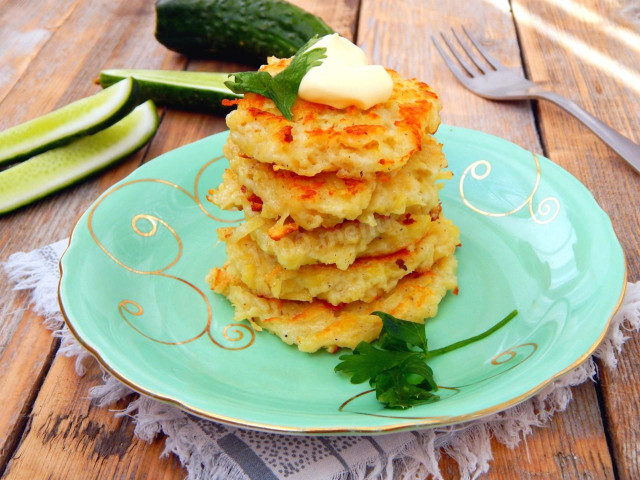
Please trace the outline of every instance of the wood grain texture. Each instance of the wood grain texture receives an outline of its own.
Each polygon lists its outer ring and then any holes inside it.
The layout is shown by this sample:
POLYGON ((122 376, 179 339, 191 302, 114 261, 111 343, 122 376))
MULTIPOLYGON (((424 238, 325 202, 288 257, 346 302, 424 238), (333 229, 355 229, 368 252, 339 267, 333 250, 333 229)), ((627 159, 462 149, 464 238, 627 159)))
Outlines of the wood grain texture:
POLYGON ((360 0, 333 0, 320 2, 316 0, 291 0, 292 3, 321 18, 332 28, 341 35, 352 40, 356 37, 357 22, 360 0))
POLYGON ((36 117, 81 98, 98 92, 101 88, 91 82, 103 68, 134 64, 140 68, 164 68, 179 69, 184 68, 186 58, 168 54, 167 50, 155 41, 140 42, 154 28, 153 7, 149 2, 126 2, 121 0, 113 2, 84 2, 78 5, 29 64, 23 75, 0 104, 0 128, 5 128, 36 117))
POLYGON ((587 382, 573 389, 573 399, 565 412, 555 415, 552 421, 543 428, 537 428, 515 450, 511 450, 494 440, 492 444, 494 459, 487 480, 517 479, 526 480, 553 480, 614 479, 614 470, 606 442, 602 442, 603 427, 595 391, 591 383, 587 382))
MULTIPOLYGON (((3 407, 0 411, 0 472, 9 459, 20 439, 36 396, 51 363, 58 345, 57 341, 52 341, 51 332, 43 328, 41 319, 29 311, 27 314, 20 314, 16 329, 5 347, 0 353, 0 393, 2 391, 3 407)), ((27 293, 22 293, 12 299, 12 307, 18 309, 26 302, 27 293)))
MULTIPOLYGON (((20 78, 28 66, 59 27, 63 24, 79 3, 79 0, 71 2, 66 2, 62 5, 55 0, 22 0, 20 1, 5 1, 0 3, 0 39, 2 39, 2 49, 0 49, 0 102, 4 98, 20 78)), ((4 119, 0 119, 0 130, 4 129, 3 124, 4 119)))
MULTIPOLYGON (((91 360, 87 375, 78 378, 74 370, 74 362, 59 355, 55 360, 44 383, 33 408, 25 437, 7 467, 3 479, 34 479, 47 478, 53 480, 76 479, 120 479, 179 480, 184 479, 185 473, 175 457, 159 458, 164 447, 163 442, 155 441, 149 444, 133 436, 134 425, 129 417, 116 417, 109 409, 92 406, 87 397, 87 392, 90 387, 101 383, 102 373, 97 363, 91 360)), ((127 404, 126 400, 110 407, 114 409, 122 409, 127 404)))
MULTIPOLYGON (((357 41, 377 62, 388 65, 403 74, 413 76, 432 85, 441 98, 443 121, 495 134, 536 152, 541 152, 533 114, 529 102, 504 103, 485 100, 469 92, 456 81, 433 46, 430 37, 464 24, 499 60, 509 67, 522 69, 521 58, 514 24, 508 1, 467 2, 463 11, 456 3, 412 1, 402 2, 363 0, 357 41)), ((493 479, 505 479, 520 478, 513 472, 531 472, 531 479, 541 472, 556 472, 550 478, 580 478, 576 472, 582 472, 592 478, 613 478, 613 467, 609 455, 603 426, 599 421, 599 413, 594 386, 589 383, 582 387, 587 392, 576 399, 579 404, 554 418, 547 429, 537 429, 535 435, 526 438, 526 445, 521 444, 519 449, 536 450, 535 462, 532 466, 521 450, 513 453, 504 447, 497 446, 489 477, 493 479), (561 465, 553 455, 559 451, 581 467, 574 472, 569 464, 561 465), (583 442, 584 430, 562 429, 563 425, 589 425, 589 442, 583 442), (590 417, 595 413, 595 421, 590 417)), ((441 464, 446 475, 456 470, 446 457, 441 464)))
POLYGON ((631 480, 640 478, 640 414, 638 402, 638 391, 640 383, 640 343, 637 333, 625 345, 616 370, 609 370, 600 363, 600 381, 605 409, 604 413, 610 438, 619 480, 631 480))
MULTIPOLYGON (((182 68, 187 60, 168 52, 165 48, 147 38, 154 28, 153 5, 143 1, 118 0, 111 2, 81 2, 52 31, 49 39, 35 51, 19 79, 0 101, 0 129, 38 116, 72 101, 99 91, 93 80, 102 68, 136 64, 141 68, 182 68)), ((0 284, 0 297, 7 300, 0 303, 0 355, 2 363, 0 383, 7 414, 0 417, 0 460, 17 442, 33 399, 41 384, 41 376, 48 368, 47 358, 56 342, 41 324, 41 320, 28 311, 28 295, 11 293, 11 284, 3 280, 0 284)), ((68 236, 77 218, 101 192, 136 168, 144 160, 144 149, 126 160, 85 182, 0 218, 0 262, 4 262, 11 253, 30 250, 68 236)), ((41 18, 49 18, 55 9, 64 10, 71 2, 50 4, 43 0, 39 3, 27 2, 28 9, 22 4, 23 25, 37 24, 41 18)), ((4 19, 15 5, 6 6, 6 1, 2 9, 4 19)))
MULTIPOLYGON (((532 80, 547 83, 550 88, 571 99, 612 127, 640 144, 640 20, 632 15, 629 5, 618 1, 583 0, 579 3, 548 0, 543 2, 514 0, 513 9, 520 33, 528 71, 532 80)), ((540 124, 546 150, 551 159, 571 172, 587 186, 603 209, 608 213, 626 254, 629 281, 640 280, 640 176, 579 122, 550 104, 539 103, 540 124)), ((634 334, 625 345, 617 370, 611 371, 600 365, 601 387, 607 425, 619 479, 640 479, 640 407, 637 394, 640 381, 640 335, 634 334)))

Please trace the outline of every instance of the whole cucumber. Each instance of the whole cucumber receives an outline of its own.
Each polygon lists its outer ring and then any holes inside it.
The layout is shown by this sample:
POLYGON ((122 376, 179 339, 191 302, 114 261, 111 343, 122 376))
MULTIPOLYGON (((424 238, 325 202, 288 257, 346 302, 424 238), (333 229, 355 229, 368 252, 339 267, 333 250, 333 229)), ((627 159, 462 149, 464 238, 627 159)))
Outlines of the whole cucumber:
POLYGON ((321 19, 283 0, 158 0, 156 4, 156 39, 168 48, 188 56, 212 58, 252 64, 263 64, 268 56, 290 57, 314 35, 322 36, 333 33, 332 29, 321 19))

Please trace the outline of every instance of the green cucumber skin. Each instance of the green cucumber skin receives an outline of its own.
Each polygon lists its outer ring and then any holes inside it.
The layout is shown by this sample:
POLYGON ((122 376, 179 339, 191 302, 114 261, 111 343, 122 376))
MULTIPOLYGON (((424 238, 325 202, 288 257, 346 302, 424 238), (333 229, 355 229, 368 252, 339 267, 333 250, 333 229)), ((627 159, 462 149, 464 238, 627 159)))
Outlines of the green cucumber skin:
POLYGON ((140 103, 139 94, 139 87, 132 78, 132 88, 128 100, 110 117, 83 130, 78 131, 73 134, 42 145, 38 147, 7 158, 0 158, 0 167, 9 164, 18 162, 29 158, 54 148, 63 146, 81 137, 93 134, 106 128, 119 121, 127 115, 140 103))
POLYGON ((257 65, 265 63, 268 56, 283 58, 290 57, 314 35, 323 36, 334 32, 326 23, 319 18, 283 0, 158 0, 156 4, 156 39, 168 48, 188 56, 216 58, 257 65))
MULTIPOLYGON (((160 85, 157 83, 132 76, 138 87, 139 95, 142 100, 153 100, 156 105, 177 109, 197 112, 223 115, 229 113, 233 107, 222 106, 222 100, 227 99, 231 100, 242 98, 242 95, 232 93, 226 94, 203 90, 187 89, 178 86, 166 84, 160 85)), ((104 89, 127 77, 112 75, 101 71, 99 79, 100 84, 104 89)))
MULTIPOLYGON (((152 101, 150 106, 153 112, 155 122, 154 123, 153 131, 139 142, 136 146, 120 156, 113 158, 81 176, 76 177, 60 183, 45 191, 41 191, 21 201, 4 207, 0 207, 0 216, 13 212, 18 209, 33 203, 43 198, 66 188, 67 187, 79 182, 102 171, 135 153, 147 144, 153 137, 156 132, 159 125, 159 118, 155 106, 152 101)), ((10 173, 17 165, 0 172, 0 176, 10 173)), ((20 166, 26 165, 26 162, 19 165, 20 166)), ((65 145, 61 148, 69 147, 65 145)))

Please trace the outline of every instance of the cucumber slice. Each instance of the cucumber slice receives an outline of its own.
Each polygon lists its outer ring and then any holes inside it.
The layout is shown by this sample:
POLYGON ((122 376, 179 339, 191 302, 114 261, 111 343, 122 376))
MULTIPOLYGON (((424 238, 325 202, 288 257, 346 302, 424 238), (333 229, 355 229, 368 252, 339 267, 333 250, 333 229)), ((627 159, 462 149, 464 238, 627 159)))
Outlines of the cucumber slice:
POLYGON ((0 214, 8 212, 71 184, 133 153, 146 144, 156 131, 159 122, 155 106, 152 101, 147 101, 133 110, 131 113, 115 124, 93 135, 83 137, 67 145, 48 151, 0 172, 0 214))
POLYGON ((92 96, 79 100, 40 117, 0 132, 0 165, 21 160, 71 141, 79 136, 95 133, 116 122, 129 113, 137 103, 136 86, 132 79, 127 79, 111 87, 92 96))
POLYGON ((104 88, 127 77, 135 78, 143 98, 153 100, 156 104, 178 109, 197 111, 207 113, 228 113, 231 109, 222 105, 222 99, 241 99, 243 95, 235 94, 224 85, 224 81, 228 80, 228 73, 179 71, 119 69, 101 71, 99 81, 104 88))

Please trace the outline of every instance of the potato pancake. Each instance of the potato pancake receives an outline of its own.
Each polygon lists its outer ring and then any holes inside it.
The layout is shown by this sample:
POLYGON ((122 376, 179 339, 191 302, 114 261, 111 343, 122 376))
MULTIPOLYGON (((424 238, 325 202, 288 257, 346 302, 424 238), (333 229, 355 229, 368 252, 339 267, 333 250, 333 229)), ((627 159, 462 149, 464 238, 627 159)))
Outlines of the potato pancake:
MULTIPOLYGON (((322 172, 335 172, 339 177, 360 179, 364 173, 389 172, 401 168, 417 152, 422 148, 426 133, 435 133, 440 123, 439 111, 441 107, 436 93, 427 85, 414 79, 408 80, 392 70, 388 70, 394 83, 392 95, 388 101, 378 104, 366 111, 353 106, 341 110, 297 98, 292 109, 293 121, 285 119, 271 100, 260 95, 247 93, 238 104, 238 108, 227 116, 227 124, 230 130, 230 137, 244 153, 258 161, 273 164, 301 175, 312 176, 322 172)), ((290 63, 290 59, 269 58, 269 65, 262 68, 274 76, 290 63)))
POLYGON ((368 179, 342 179, 331 173, 323 173, 310 178, 282 170, 274 171, 270 165, 258 162, 244 155, 232 141, 227 142, 224 151, 230 163, 230 169, 223 174, 223 183, 206 197, 222 209, 242 207, 246 212, 259 211, 263 217, 273 219, 290 216, 297 225, 308 231, 318 227, 332 227, 345 220, 355 220, 375 226, 375 215, 399 215, 412 212, 412 208, 425 207, 429 210, 438 204, 438 186, 436 180, 450 177, 450 172, 441 172, 447 165, 440 143, 428 135, 421 150, 414 155, 404 167, 391 173, 379 173, 368 179))
POLYGON ((266 298, 253 293, 235 276, 223 269, 213 269, 206 279, 213 290, 226 296, 235 308, 234 321, 249 319, 256 330, 264 329, 278 335, 286 344, 295 345, 303 352, 314 352, 323 347, 332 352, 341 347, 353 349, 362 341, 371 342, 379 336, 382 325, 380 318, 369 313, 382 310, 399 318, 423 324, 425 319, 435 316, 438 310, 438 305, 447 291, 457 289, 456 267, 458 262, 452 254, 441 259, 428 271, 419 270, 399 281, 395 288, 369 303, 356 302, 336 307, 324 301, 302 302, 266 298))
POLYGON ((458 229, 448 220, 441 217, 435 221, 427 234, 422 239, 406 248, 390 254, 378 256, 360 257, 346 270, 340 270, 333 265, 316 264, 303 266, 296 270, 285 270, 275 258, 263 252, 249 235, 234 242, 231 238, 226 239, 227 262, 224 267, 232 276, 238 276, 247 287, 258 295, 288 300, 309 301, 319 299, 327 301, 333 305, 358 301, 369 302, 395 287, 400 279, 416 270, 427 270, 439 259, 452 254, 458 243, 458 229))
MULTIPOLYGON (((278 226, 274 220, 263 220, 260 226, 250 232, 251 237, 262 251, 276 258, 279 264, 286 269, 297 269, 304 265, 318 264, 335 264, 338 269, 344 270, 352 264, 357 257, 389 254, 405 248, 421 239, 429 231, 432 215, 438 215, 437 208, 431 213, 395 215, 388 217, 376 217, 376 224, 373 226, 356 221, 347 221, 330 228, 321 227, 310 231, 297 229, 279 238, 272 233, 278 226)), ((224 237, 238 230, 238 227, 225 229, 224 233, 218 232, 224 237)), ((283 224, 286 232, 288 224, 283 224)))
MULTIPOLYGON (((442 181, 452 177, 440 144, 433 136, 440 124, 440 101, 430 86, 387 69, 393 83, 391 97, 366 110, 353 106, 337 108, 296 98, 291 110, 293 118, 288 121, 269 98, 247 91, 226 119, 230 132, 223 151, 230 164, 219 186, 208 191, 207 199, 222 209, 243 209, 246 221, 236 227, 218 228, 218 238, 226 244, 226 264, 212 269, 206 279, 212 290, 226 296, 235 308, 234 320, 248 319, 257 330, 268 330, 306 353, 325 348, 331 352, 343 347, 354 349, 361 341, 371 342, 379 336, 383 322, 370 312, 379 310, 419 324, 435 314, 447 291, 457 289, 455 249, 459 244, 459 229, 443 216, 438 194, 442 181)), ((291 59, 270 58, 261 70, 275 76, 290 64, 291 59)), ((388 97, 390 83, 383 71, 377 70, 384 78, 386 89, 378 101, 388 97)), ((325 96, 309 97, 327 103, 325 96)), ((252 78, 269 79, 265 73, 252 78)))

